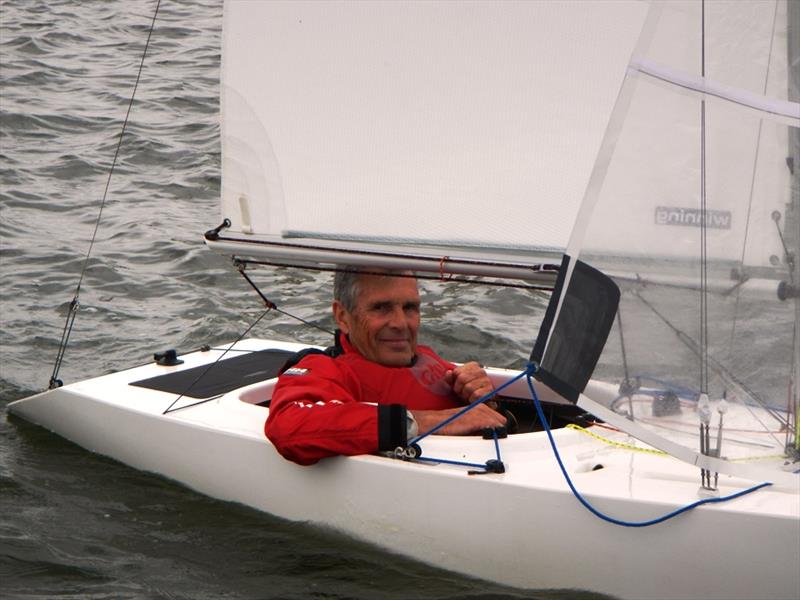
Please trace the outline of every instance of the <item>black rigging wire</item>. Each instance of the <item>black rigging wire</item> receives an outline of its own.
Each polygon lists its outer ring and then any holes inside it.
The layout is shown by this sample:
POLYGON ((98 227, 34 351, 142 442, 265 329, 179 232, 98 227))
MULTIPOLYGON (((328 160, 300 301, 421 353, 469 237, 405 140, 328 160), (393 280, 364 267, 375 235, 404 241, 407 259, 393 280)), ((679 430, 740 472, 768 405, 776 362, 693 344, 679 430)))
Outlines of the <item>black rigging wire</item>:
POLYGON ((213 368, 231 351, 235 351, 234 347, 263 319, 263 317, 273 309, 274 305, 270 303, 265 309, 239 336, 233 343, 220 354, 214 362, 209 363, 206 367, 175 399, 162 413, 163 415, 183 409, 203 404, 220 396, 212 396, 193 403, 174 408, 175 404, 179 401, 213 368))
POLYGON ((617 313, 617 317, 619 333, 621 349, 623 366, 625 381, 630 381, 629 372, 627 360, 625 342, 623 332, 623 328, 621 316, 621 311, 618 307, 617 313))
POLYGON ((795 263, 794 265, 795 258, 793 254, 789 249, 779 223, 781 216, 777 210, 772 212, 772 219, 775 224, 778 236, 782 246, 784 254, 784 259, 788 267, 789 279, 790 284, 794 285, 795 281, 795 263))
POLYGON ((334 336, 334 332, 317 324, 304 319, 279 308, 270 299, 266 297, 258 287, 245 272, 245 264, 237 261, 236 266, 239 272, 252 288, 256 291, 263 301, 268 309, 274 310, 279 313, 294 319, 306 325, 317 329, 334 336))
POLYGON ((57 377, 62 363, 68 342, 79 306, 79 296, 81 287, 99 228, 101 218, 108 194, 111 179, 113 175, 139 83, 160 5, 161 0, 157 0, 155 9, 140 62, 133 90, 130 98, 117 145, 109 172, 89 246, 82 267, 74 296, 70 304, 57 355, 49 384, 50 389, 59 387, 63 384, 57 377))
POLYGON ((629 410, 629 420, 634 421, 633 395, 638 386, 630 379, 623 328, 621 313, 621 307, 618 306, 617 313, 617 318, 623 366, 624 374, 624 380, 620 388, 620 396, 628 398, 629 410))
POLYGON ((757 403, 780 424, 785 426, 787 422, 786 418, 768 404, 758 393, 736 377, 730 370, 708 353, 706 348, 704 352, 700 344, 688 334, 679 328, 664 315, 649 301, 640 292, 632 292, 636 297, 660 319, 694 355, 700 358, 705 354, 706 360, 726 382, 737 387, 749 398, 757 403))
MULTIPOLYGON (((746 250, 749 233, 757 169, 760 154, 763 120, 759 120, 755 154, 752 170, 744 235, 739 269, 740 283, 736 287, 736 293, 729 349, 732 354, 734 351, 734 342, 741 291, 741 286, 747 279, 744 267, 746 250)), ((766 96, 772 57, 774 37, 777 20, 777 14, 778 6, 776 1, 774 10, 772 28, 773 34, 770 39, 770 45, 762 93, 766 96)), ((778 226, 778 233, 783 243, 783 237, 778 226)), ((785 252, 787 246, 784 244, 785 252)))

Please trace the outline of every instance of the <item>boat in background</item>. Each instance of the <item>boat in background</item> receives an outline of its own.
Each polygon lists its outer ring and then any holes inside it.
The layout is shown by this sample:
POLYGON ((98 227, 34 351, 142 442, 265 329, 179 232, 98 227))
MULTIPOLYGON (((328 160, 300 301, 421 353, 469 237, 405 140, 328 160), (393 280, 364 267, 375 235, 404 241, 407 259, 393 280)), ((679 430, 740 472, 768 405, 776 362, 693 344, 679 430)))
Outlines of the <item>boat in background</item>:
POLYGON ((222 77, 222 225, 206 233, 207 245, 234 257, 234 264, 256 287, 255 267, 414 269, 421 277, 488 280, 553 291, 526 372, 487 369, 519 429, 507 436, 425 437, 389 456, 336 457, 305 468, 283 460, 262 433, 279 367, 304 344, 250 338, 185 354, 161 353, 152 363, 64 386, 9 404, 9 410, 87 448, 137 468, 164 475, 212 497, 239 502, 282 517, 326 525, 398 553, 462 573, 523 588, 574 588, 633 598, 800 598, 800 488, 797 419, 800 350, 799 175, 798 32, 786 26, 800 20, 797 2, 561 3, 264 3, 230 0, 225 4, 222 77), (747 316, 754 309, 772 314, 770 331, 751 331, 747 316), (786 360, 761 364, 767 344, 786 360))

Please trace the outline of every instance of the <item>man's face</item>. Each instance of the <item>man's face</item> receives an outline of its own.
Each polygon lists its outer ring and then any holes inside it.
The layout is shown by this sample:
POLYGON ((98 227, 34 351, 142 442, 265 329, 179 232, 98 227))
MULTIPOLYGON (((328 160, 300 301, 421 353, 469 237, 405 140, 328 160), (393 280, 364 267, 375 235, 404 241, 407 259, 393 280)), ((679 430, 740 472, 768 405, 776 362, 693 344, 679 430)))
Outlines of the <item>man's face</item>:
POLYGON ((334 301, 333 306, 334 317, 340 330, 349 336, 350 341, 365 358, 385 366, 409 366, 416 353, 417 335, 420 323, 420 302, 416 279, 408 277, 397 277, 378 275, 360 275, 355 309, 350 313, 338 301, 334 301))

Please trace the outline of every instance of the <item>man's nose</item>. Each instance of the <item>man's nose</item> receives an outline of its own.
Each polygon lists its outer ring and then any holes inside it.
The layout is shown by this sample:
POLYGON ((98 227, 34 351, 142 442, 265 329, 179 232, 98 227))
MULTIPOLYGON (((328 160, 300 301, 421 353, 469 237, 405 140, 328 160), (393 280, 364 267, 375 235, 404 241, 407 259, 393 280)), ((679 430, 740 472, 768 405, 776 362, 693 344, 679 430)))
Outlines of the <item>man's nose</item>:
POLYGON ((390 314, 389 322, 390 326, 395 327, 401 328, 405 327, 406 323, 405 314, 401 306, 394 306, 390 314))

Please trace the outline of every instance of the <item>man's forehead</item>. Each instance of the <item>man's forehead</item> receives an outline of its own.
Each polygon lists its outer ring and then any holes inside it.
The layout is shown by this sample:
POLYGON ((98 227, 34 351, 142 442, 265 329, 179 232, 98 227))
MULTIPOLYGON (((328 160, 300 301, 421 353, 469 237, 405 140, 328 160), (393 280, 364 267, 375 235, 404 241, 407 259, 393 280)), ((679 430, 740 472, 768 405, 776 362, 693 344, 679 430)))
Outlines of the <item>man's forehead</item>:
POLYGON ((359 298, 366 296, 376 296, 378 295, 390 297, 397 296, 411 296, 418 297, 418 288, 416 278, 412 275, 382 274, 361 274, 359 277, 358 294, 359 298))

